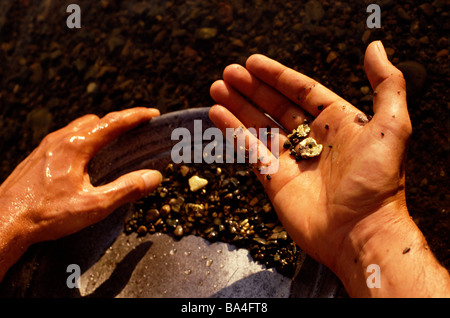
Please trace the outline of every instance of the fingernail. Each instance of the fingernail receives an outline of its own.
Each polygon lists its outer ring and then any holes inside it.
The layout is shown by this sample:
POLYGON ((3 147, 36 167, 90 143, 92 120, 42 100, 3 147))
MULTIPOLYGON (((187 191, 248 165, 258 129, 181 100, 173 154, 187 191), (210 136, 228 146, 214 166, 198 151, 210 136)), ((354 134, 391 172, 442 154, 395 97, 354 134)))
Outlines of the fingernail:
POLYGON ((162 175, 159 171, 155 170, 150 171, 145 173, 141 176, 145 183, 146 188, 149 189, 153 188, 159 185, 162 181, 162 175))
POLYGON ((388 58, 384 46, 381 41, 378 41, 377 44, 378 49, 381 55, 382 53, 383 57, 387 59, 388 58))

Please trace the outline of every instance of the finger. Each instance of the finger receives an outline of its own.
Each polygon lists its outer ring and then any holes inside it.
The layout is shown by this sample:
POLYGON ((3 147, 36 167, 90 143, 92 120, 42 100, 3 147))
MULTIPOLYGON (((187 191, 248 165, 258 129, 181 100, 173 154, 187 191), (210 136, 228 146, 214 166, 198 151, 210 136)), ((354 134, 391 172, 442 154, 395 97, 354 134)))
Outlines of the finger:
POLYGON ((229 84, 224 81, 220 80, 213 83, 210 89, 211 97, 219 104, 223 105, 227 108, 238 118, 242 121, 245 126, 250 127, 257 127, 255 128, 265 127, 268 125, 273 125, 273 122, 259 110, 251 104, 229 84))
POLYGON ((225 68, 223 76, 225 82, 233 87, 265 111, 279 123, 289 131, 291 131, 300 125, 306 117, 306 116, 302 109, 276 90, 262 82, 245 68, 237 64, 233 64, 225 68))
MULTIPOLYGON (((365 70, 374 92, 373 108, 374 112, 373 122, 382 127, 388 130, 392 129, 398 132, 403 132, 408 138, 411 131, 411 125, 407 107, 406 92, 406 84, 402 73, 390 63, 381 41, 371 42, 366 51, 364 64, 365 70)), ((388 133, 385 130, 384 134, 388 133)))
POLYGON ((246 64, 246 68, 253 74, 268 85, 274 88, 288 98, 293 102, 298 105, 305 111, 315 117, 324 109, 335 103, 348 104, 346 101, 333 92, 314 80, 263 55, 255 54, 248 58, 246 64))
MULTIPOLYGON (((100 206, 96 209, 94 208, 91 210, 101 210, 108 214, 117 208, 126 203, 132 202, 139 199, 152 192, 162 181, 162 174, 156 170, 139 170, 126 174, 107 184, 95 188, 93 192, 93 196, 101 199, 101 202, 95 202, 100 206)), ((101 215, 100 219, 107 215, 101 215)))
MULTIPOLYGON (((272 132, 272 128, 279 128, 278 125, 258 109, 250 103, 232 87, 226 82, 220 80, 213 83, 211 87, 211 95, 214 100, 228 109, 242 122, 243 126, 254 129, 256 133, 260 132, 260 129, 265 130, 269 127, 272 132)), ((285 133, 279 129, 279 133, 278 152, 282 151, 282 146, 286 138, 285 133)), ((271 147, 269 139, 268 147, 271 147)))
POLYGON ((220 129, 225 137, 227 136, 226 132, 226 128, 237 128, 244 125, 239 119, 226 108, 220 105, 215 105, 210 108, 209 113, 209 117, 216 127, 220 129))
MULTIPOLYGON (((231 129, 235 131, 243 130, 238 138, 241 136, 247 136, 244 143, 245 144, 245 148, 250 150, 253 156, 249 155, 249 160, 253 170, 263 184, 264 185, 269 182, 270 185, 272 176, 275 177, 279 166, 277 150, 275 148, 275 154, 270 151, 263 142, 262 142, 255 136, 251 133, 249 133, 247 129, 241 121, 225 107, 218 105, 216 105, 210 108, 209 115, 211 120, 222 132, 228 139, 231 135, 227 133, 227 129, 231 129)), ((237 146, 236 151, 238 152, 242 150, 237 146)), ((234 140, 227 139, 232 143, 234 144, 234 140)), ((278 136, 273 137, 278 139, 278 136)))
POLYGON ((87 127, 85 133, 87 142, 86 147, 89 147, 88 152, 92 157, 98 150, 115 139, 120 135, 144 122, 149 121, 152 117, 159 116, 160 113, 158 109, 138 107, 121 111, 109 113, 98 121, 93 127, 87 127))

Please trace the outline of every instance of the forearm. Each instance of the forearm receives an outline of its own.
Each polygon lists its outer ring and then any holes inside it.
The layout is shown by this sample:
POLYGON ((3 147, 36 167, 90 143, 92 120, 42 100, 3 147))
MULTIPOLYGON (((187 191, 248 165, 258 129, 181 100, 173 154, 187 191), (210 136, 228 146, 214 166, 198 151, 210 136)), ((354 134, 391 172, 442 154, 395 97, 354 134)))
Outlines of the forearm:
MULTIPOLYGON (((24 238, 19 236, 13 235, 9 233, 3 233, 0 236, 0 282, 2 281, 5 275, 11 266, 15 264, 25 252, 29 246, 24 238)), ((3 232, 4 228, 0 226, 0 231, 3 232)))
POLYGON ((353 297, 450 297, 450 276, 446 269, 440 265, 429 248, 423 235, 409 216, 406 208, 387 206, 359 222, 349 234, 343 247, 341 259, 334 269, 337 274, 341 279, 349 295, 353 297), (397 209, 394 214, 390 209, 397 209))
MULTIPOLYGON (((9 204, 5 204, 5 198, 0 198, 0 283, 9 269, 9 268, 16 263, 32 243, 32 237, 30 229, 26 221, 21 218, 21 213, 11 213, 11 201, 9 204)), ((22 211, 27 208, 23 206, 17 206, 14 210, 16 212, 19 208, 22 211)))

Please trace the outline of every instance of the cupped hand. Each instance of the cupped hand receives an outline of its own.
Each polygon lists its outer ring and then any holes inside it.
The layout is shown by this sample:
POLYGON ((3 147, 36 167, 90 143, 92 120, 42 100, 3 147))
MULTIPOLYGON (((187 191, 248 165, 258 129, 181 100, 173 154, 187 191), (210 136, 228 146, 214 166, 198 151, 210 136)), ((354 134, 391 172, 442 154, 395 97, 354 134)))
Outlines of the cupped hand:
POLYGON ((227 128, 236 128, 240 126, 262 128, 269 126, 280 127, 263 113, 268 114, 287 131, 279 133, 279 170, 268 178, 255 170, 276 210, 281 221, 294 241, 309 254, 329 267, 334 267, 349 235, 364 220, 370 219, 374 226, 379 226, 380 219, 394 221, 407 217, 404 188, 404 170, 403 165, 406 145, 411 133, 411 126, 406 103, 405 83, 402 73, 389 62, 381 42, 373 42, 368 46, 365 57, 365 70, 374 92, 373 109, 374 115, 371 120, 348 102, 314 80, 262 55, 254 55, 248 58, 245 68, 239 65, 230 65, 224 70, 223 79, 215 82, 210 91, 213 98, 218 104, 210 109, 210 119, 223 131, 227 128), (304 159, 297 162, 283 146, 288 134, 306 119, 310 120, 311 136, 324 146, 319 157, 304 159), (395 206, 395 209, 383 209, 388 206, 395 206))
POLYGON ((67 126, 46 136, 38 147, 19 165, 0 187, 0 217, 3 243, 12 237, 21 237, 25 246, 41 241, 56 239, 71 234, 103 219, 121 205, 139 198, 151 192, 161 181, 162 177, 158 171, 142 170, 129 173, 108 184, 96 187, 91 184, 88 172, 88 164, 99 149, 116 138, 122 133, 158 115, 158 109, 136 108, 112 113, 100 119, 94 115, 87 115, 74 121, 67 126))

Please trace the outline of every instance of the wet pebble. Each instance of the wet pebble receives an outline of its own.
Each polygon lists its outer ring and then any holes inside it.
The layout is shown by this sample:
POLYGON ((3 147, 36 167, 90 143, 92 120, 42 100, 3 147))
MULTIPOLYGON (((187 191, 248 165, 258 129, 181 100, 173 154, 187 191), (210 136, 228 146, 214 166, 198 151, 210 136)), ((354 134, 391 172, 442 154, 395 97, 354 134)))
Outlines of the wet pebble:
POLYGON ((319 22, 323 19, 325 13, 324 9, 322 5, 319 1, 313 0, 309 1, 305 4, 305 11, 308 21, 310 21, 314 23, 319 22))
POLYGON ((216 12, 217 19, 219 23, 220 24, 225 26, 231 24, 233 21, 233 16, 234 16, 233 12, 233 8, 230 4, 223 2, 218 3, 218 8, 216 12))
POLYGON ((431 17, 433 14, 434 10, 431 4, 429 3, 424 3, 420 5, 419 4, 419 8, 426 16, 431 17))
POLYGON ((98 87, 96 83, 94 82, 92 82, 88 84, 86 88, 86 92, 89 94, 91 94, 95 93, 98 89, 98 87))
POLYGON ((207 40, 212 39, 217 36, 218 31, 219 30, 215 28, 211 28, 207 27, 208 28, 203 28, 197 29, 197 31, 195 33, 195 37, 198 39, 203 40, 207 40))
POLYGON ((326 61, 328 64, 334 61, 338 56, 338 55, 335 51, 331 51, 328 55, 326 59, 326 61))
POLYGON ((176 226, 176 227, 173 233, 174 233, 174 235, 178 237, 182 237, 184 233, 183 228, 181 225, 180 225, 176 226))
POLYGON ((137 232, 138 235, 141 236, 145 235, 147 232, 147 227, 143 225, 142 225, 138 227, 137 232))
POLYGON ((188 174, 190 170, 189 167, 185 166, 187 165, 183 165, 181 166, 180 167, 180 172, 183 177, 187 176, 187 174, 188 174))
POLYGON ((166 204, 161 207, 160 214, 161 216, 165 216, 169 215, 169 214, 171 211, 171 206, 168 204, 166 204))
POLYGON ((192 192, 195 192, 203 188, 208 184, 208 180, 197 176, 194 176, 189 179, 189 183, 190 189, 192 192))
POLYGON ((179 213, 184 203, 184 198, 180 197, 176 198, 176 199, 174 198, 170 199, 169 204, 171 208, 171 210, 177 213, 179 213))
POLYGON ((160 216, 160 212, 156 209, 151 209, 147 211, 145 218, 146 222, 151 223, 157 220, 160 216))

